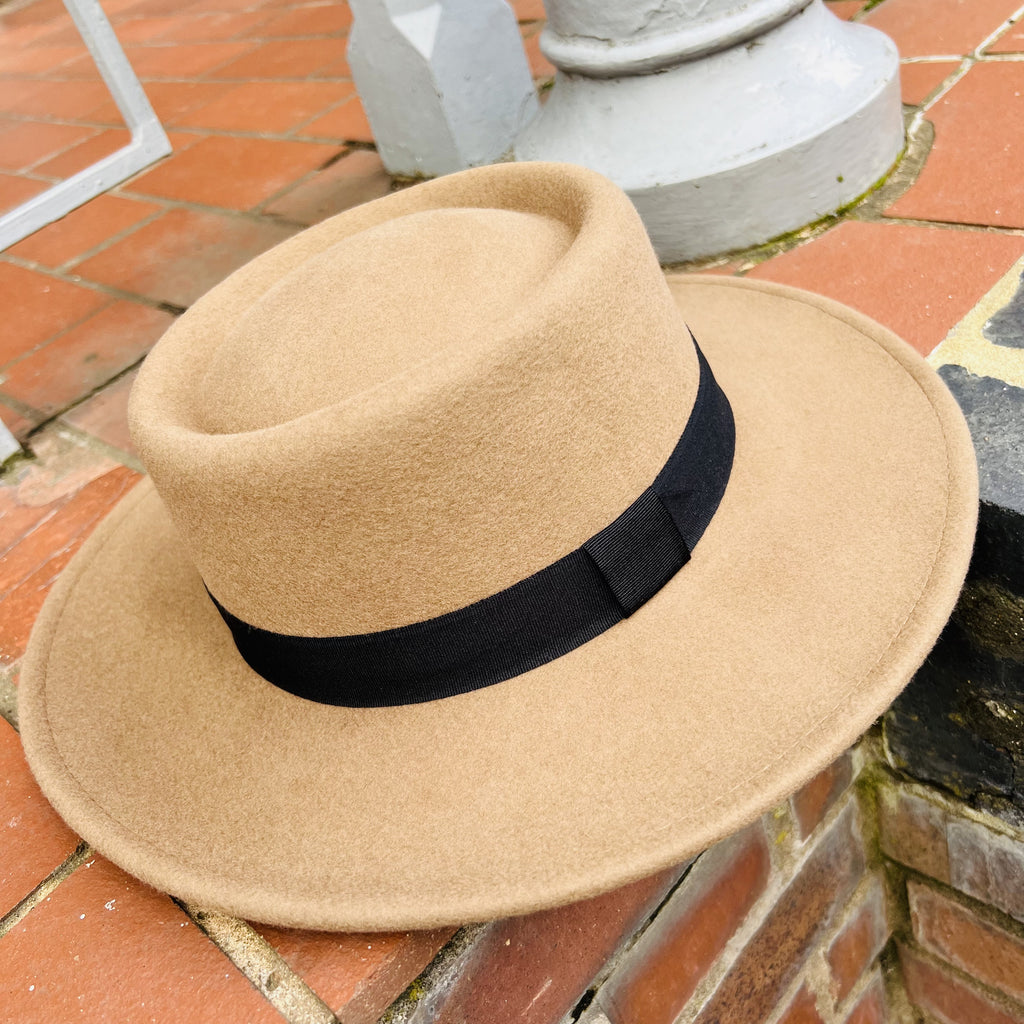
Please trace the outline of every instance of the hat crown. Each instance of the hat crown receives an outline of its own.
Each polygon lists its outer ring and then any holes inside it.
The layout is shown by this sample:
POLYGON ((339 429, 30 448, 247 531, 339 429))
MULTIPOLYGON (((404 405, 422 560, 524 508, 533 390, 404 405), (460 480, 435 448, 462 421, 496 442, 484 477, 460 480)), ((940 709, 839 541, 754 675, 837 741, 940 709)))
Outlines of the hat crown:
POLYGON ((491 167, 431 182, 354 209, 273 249, 230 277, 187 312, 152 351, 132 394, 131 419, 136 444, 205 584, 234 615, 265 629, 300 635, 339 635, 377 631, 443 614, 503 589, 568 553, 611 522, 651 483, 682 433, 697 389, 697 359, 639 219, 623 192, 582 168, 534 164, 491 167))

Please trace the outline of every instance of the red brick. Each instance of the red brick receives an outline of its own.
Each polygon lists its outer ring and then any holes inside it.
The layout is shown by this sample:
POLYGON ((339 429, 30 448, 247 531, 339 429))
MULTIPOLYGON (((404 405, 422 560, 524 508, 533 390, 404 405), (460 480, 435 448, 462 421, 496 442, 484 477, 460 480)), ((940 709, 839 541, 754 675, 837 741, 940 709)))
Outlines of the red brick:
POLYGON ((281 134, 286 133, 354 93, 355 86, 350 83, 318 82, 273 82, 257 81, 235 86, 218 98, 180 117, 177 123, 194 127, 228 131, 249 131, 264 134, 281 134))
POLYGON ((161 208, 155 205, 104 193, 55 222, 49 224, 9 249, 12 255, 53 267, 59 266, 97 246, 103 242, 158 212, 161 208))
POLYGON ((524 49, 531 75, 534 79, 546 79, 552 77, 558 69, 545 57, 540 48, 540 33, 541 25, 537 27, 526 29, 523 34, 524 49))
POLYGON ((28 352, 49 339, 61 330, 80 321, 110 302, 110 298, 95 291, 34 271, 0 261, 0 295, 4 296, 4 329, 0 334, 0 366, 6 365, 13 359, 28 352))
POLYGON ((859 309, 901 335, 924 355, 931 351, 1024 252, 1024 238, 979 231, 956 230, 889 223, 847 221, 812 241, 758 266, 750 275, 816 291, 859 309), (950 266, 958 268, 955 276, 949 273, 950 266))
POLYGON ((118 300, 7 369, 2 387, 4 392, 49 417, 74 403, 141 359, 175 318, 165 311, 127 301, 118 300))
POLYGON ((423 970, 454 932, 453 928, 430 931, 393 934, 336 934, 292 931, 256 924, 254 928, 272 944, 289 965, 331 1008, 345 1024, 374 1024, 385 1010, 423 970))
POLYGON ((945 813, 936 805, 902 789, 885 787, 878 794, 877 810, 881 850, 889 857, 941 881, 950 882, 950 863, 946 832, 947 819, 945 813))
POLYGON ((174 154, 155 168, 134 179, 128 187, 131 191, 242 211, 252 208, 304 175, 320 167, 338 152, 336 147, 306 142, 210 136, 181 152, 174 154))
POLYGON ((866 5, 867 0, 826 0, 826 9, 842 20, 850 20, 863 9, 866 5))
POLYGON ((616 950, 655 909, 680 873, 676 868, 596 898, 527 916, 494 922, 472 948, 450 989, 440 997, 430 1019, 433 1024, 507 1024, 512 1020, 524 1024, 549 1024, 560 1019, 574 1006, 602 966, 616 950))
POLYGON ((522 22, 539 21, 544 21, 546 18, 546 14, 543 4, 543 0, 512 0, 512 6, 518 21, 522 22))
POLYGON ((116 1021, 120 1024, 149 1024, 153 1021, 244 1021, 248 1024, 280 1024, 280 1015, 168 897, 133 880, 100 857, 79 868, 2 939, 4 1009, 14 1021, 116 1021))
MULTIPOLYGON (((143 87, 158 118, 164 126, 173 126, 180 123, 184 114, 194 108, 213 101, 232 87, 230 83, 218 82, 147 82, 143 87)), ((107 117, 117 117, 116 108, 111 99, 101 107, 91 113, 90 120, 102 120, 107 117)))
POLYGON ((356 142, 373 142, 373 133, 359 97, 355 96, 328 113, 302 128, 302 134, 317 137, 356 142))
POLYGON ((837 1003, 844 1001, 863 974, 867 972, 887 942, 890 934, 886 918, 885 898, 881 884, 875 881, 866 896, 831 945, 826 955, 832 977, 832 994, 837 1003))
POLYGON ((383 166, 376 152, 365 150, 355 150, 265 206, 263 211, 309 225, 359 204, 381 197, 391 191, 392 179, 383 166))
POLYGON ((791 797, 791 805, 798 824, 801 837, 805 838, 811 834, 852 781, 852 761, 848 753, 820 773, 795 794, 791 797))
POLYGON ((941 61, 922 63, 902 63, 900 69, 902 99, 905 104, 916 106, 922 104, 938 87, 942 83, 961 66, 959 62, 941 61))
POLYGON ((910 190, 885 211, 887 216, 904 217, 1016 228, 1024 227, 1024 191, 1020 187, 1020 168, 1024 158, 1024 64, 1013 61, 977 63, 927 112, 935 127, 935 140, 921 174, 910 190))
POLYGON ((28 434, 39 422, 38 416, 27 416, 24 412, 16 410, 0 401, 0 419, 17 440, 24 441, 28 434))
POLYGON ((209 212, 175 209, 149 223, 76 267, 76 273, 86 278, 182 307, 187 306, 229 273, 291 234, 293 229, 267 222, 209 212))
POLYGON ((822 1019, 818 1011, 815 996, 804 985, 783 1013, 778 1019, 777 1024, 823 1024, 822 1019))
POLYGON ((252 52, 217 69, 214 76, 218 78, 245 80, 250 79, 307 78, 344 55, 345 43, 343 39, 324 38, 300 40, 277 40, 264 43, 252 52))
POLYGON ((78 845, 78 838, 55 813, 40 791, 26 764, 18 735, 6 721, 0 720, 0 850, 0 916, 10 910, 69 856, 78 845))
POLYGON ((886 1009, 886 1001, 884 983, 879 975, 874 982, 868 987, 852 1009, 846 1019, 845 1024, 885 1024, 889 1019, 886 1009))
POLYGON ((994 1001, 961 978, 939 967, 902 946, 898 949, 903 981, 907 994, 915 1005, 945 1024, 1024 1024, 1024 1007, 1017 1009, 997 1005, 994 1001))
POLYGON ((763 829, 759 822, 704 854, 608 983, 602 988, 600 999, 612 1024, 671 1024, 766 887, 771 868, 769 850, 763 829))
POLYGON ((168 33, 179 23, 180 19, 172 16, 159 16, 155 17, 140 17, 122 20, 117 24, 116 31, 117 37, 123 46, 140 43, 152 42, 160 39, 168 33))
POLYGON ((902 57, 918 56, 967 55, 977 47, 1009 17, 1019 5, 1017 0, 968 0, 943 4, 938 10, 934 0, 887 0, 867 14, 862 21, 882 31, 894 40, 902 57))
POLYGON ((950 885, 1024 922, 1024 842, 987 829, 978 823, 964 819, 954 819, 949 822, 947 833, 950 862, 950 885))
POLYGON ((96 129, 92 127, 57 124, 35 121, 26 121, 5 125, 0 131, 0 168, 13 171, 26 169, 54 154, 67 149, 86 138, 96 134, 96 129))
POLYGON ((130 436, 127 420, 127 409, 129 396, 137 371, 131 371, 107 386, 62 416, 63 422, 95 437, 114 448, 134 455, 136 450, 130 436))
POLYGON ((908 890, 912 923, 915 937, 922 946, 966 973, 1024 1003, 1024 941, 1005 930, 979 917, 969 909, 955 902, 934 889, 915 880, 908 880, 908 890))
POLYGON ((106 129, 95 134, 36 167, 36 173, 56 178, 68 177, 88 167, 125 146, 131 141, 130 133, 125 129, 106 129))
POLYGON ((849 897, 864 871, 864 854, 854 805, 850 805, 812 851, 796 875, 769 911, 762 925, 740 953, 736 961, 697 1018, 698 1024, 730 1024, 742 1020, 762 1020, 769 1014, 802 967, 810 949, 849 897))
MULTIPOLYGON (((0 661, 11 662, 23 655, 31 628, 53 581, 98 523, 139 478, 138 474, 124 467, 117 467, 91 479, 71 492, 69 480, 62 482, 53 506, 34 528, 19 538, 0 558, 0 598, 4 612, 0 629, 0 661)), ((25 505, 24 497, 38 481, 29 478, 18 486, 23 494, 4 499, 8 503, 25 505)), ((105 469, 111 462, 93 456, 93 469, 105 469)), ((44 479, 49 470, 41 467, 38 471, 44 479)))

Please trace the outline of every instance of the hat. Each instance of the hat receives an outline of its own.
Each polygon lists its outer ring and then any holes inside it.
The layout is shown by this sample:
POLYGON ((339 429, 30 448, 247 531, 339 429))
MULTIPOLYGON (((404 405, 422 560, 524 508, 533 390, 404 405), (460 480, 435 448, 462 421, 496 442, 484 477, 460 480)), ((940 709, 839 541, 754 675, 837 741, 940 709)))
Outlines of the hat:
POLYGON ((970 437, 956 403, 919 355, 879 325, 833 302, 784 287, 720 277, 664 277, 628 197, 598 174, 571 165, 507 164, 444 177, 351 210, 291 238, 234 273, 180 318, 148 356, 131 396, 131 431, 150 476, 119 504, 62 573, 34 629, 21 683, 21 722, 27 757, 45 794, 70 825, 107 857, 150 884, 201 905, 280 926, 364 930, 420 928, 517 914, 590 896, 677 863, 754 819, 839 755, 882 712, 922 661, 950 613, 968 565, 978 490, 970 437))

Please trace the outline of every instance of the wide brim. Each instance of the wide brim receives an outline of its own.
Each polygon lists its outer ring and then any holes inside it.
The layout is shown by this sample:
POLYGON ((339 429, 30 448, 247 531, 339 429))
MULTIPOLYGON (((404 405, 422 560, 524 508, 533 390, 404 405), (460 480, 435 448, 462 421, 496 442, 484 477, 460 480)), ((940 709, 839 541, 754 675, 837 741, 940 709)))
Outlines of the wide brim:
POLYGON ((277 690, 243 664, 150 483, 144 482, 116 508, 64 571, 36 624, 21 680, 20 711, 26 755, 44 792, 67 822, 105 856, 156 887, 203 906, 278 925, 345 931, 422 928, 518 914, 591 896, 683 861, 779 802, 846 749, 882 712, 921 663, 952 609, 969 561, 977 509, 976 469, 969 434, 955 402, 922 358, 884 328, 835 303, 779 286, 720 278, 679 277, 669 286, 734 409, 738 435, 733 473, 721 507, 684 569, 638 613, 566 656, 507 682, 431 703, 396 708, 350 709, 318 705, 277 690))

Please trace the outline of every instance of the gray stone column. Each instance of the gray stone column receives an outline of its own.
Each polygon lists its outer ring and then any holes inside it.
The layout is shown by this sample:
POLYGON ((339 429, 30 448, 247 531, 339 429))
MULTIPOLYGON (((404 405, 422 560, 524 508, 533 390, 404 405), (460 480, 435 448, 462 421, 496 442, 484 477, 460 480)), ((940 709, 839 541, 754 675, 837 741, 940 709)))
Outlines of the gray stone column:
POLYGON ((537 110, 537 100, 514 13, 504 0, 350 0, 354 19, 348 50, 348 60, 382 160, 389 173, 412 177, 432 177, 496 161, 509 154, 517 133, 537 110))
POLYGON ((517 160, 563 160, 587 165, 611 178, 628 192, 642 215, 662 262, 688 260, 757 244, 807 224, 846 205, 868 190, 893 164, 903 145, 897 50, 890 40, 876 30, 838 20, 817 0, 563 0, 545 0, 549 21, 541 39, 541 50, 560 70, 543 111, 516 140, 517 160))

